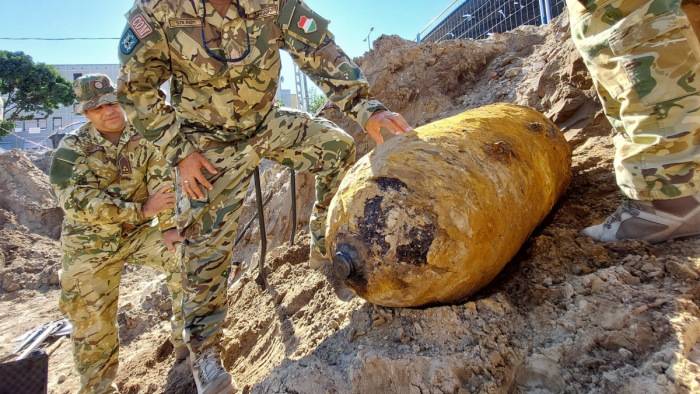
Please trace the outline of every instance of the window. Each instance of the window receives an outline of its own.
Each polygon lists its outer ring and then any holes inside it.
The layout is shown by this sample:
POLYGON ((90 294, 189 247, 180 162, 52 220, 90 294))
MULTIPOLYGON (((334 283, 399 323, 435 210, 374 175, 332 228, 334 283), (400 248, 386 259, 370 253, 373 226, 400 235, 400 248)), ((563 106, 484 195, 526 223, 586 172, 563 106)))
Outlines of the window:
POLYGON ((29 133, 32 134, 36 134, 40 133, 39 122, 38 118, 33 120, 28 120, 24 122, 24 130, 29 133))
POLYGON ((42 131, 46 131, 47 127, 47 119, 43 118, 45 119, 38 119, 38 121, 39 129, 42 131))
POLYGON ((53 130, 59 130, 62 126, 62 118, 58 117, 54 117, 53 120, 53 130))

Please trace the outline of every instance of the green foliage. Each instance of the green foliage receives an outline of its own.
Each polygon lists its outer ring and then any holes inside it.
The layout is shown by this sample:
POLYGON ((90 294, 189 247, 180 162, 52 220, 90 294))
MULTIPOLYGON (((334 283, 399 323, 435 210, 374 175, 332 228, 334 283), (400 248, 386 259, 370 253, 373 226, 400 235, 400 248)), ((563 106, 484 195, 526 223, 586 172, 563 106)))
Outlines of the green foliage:
POLYGON ((0 123, 0 137, 7 135, 10 131, 14 130, 15 126, 14 124, 8 121, 1 120, 0 123))
POLYGON ((316 91, 312 91, 309 96, 309 112, 313 114, 317 112, 319 108, 321 108, 324 103, 326 99, 326 97, 316 91))
POLYGON ((61 105, 68 106, 73 104, 75 97, 72 87, 72 83, 59 74, 53 67, 42 63, 35 64, 31 57, 19 52, 0 51, 0 95, 6 98, 3 106, 5 118, 0 127, 0 136, 7 134, 6 130, 14 128, 14 122, 29 119, 46 117, 61 105))

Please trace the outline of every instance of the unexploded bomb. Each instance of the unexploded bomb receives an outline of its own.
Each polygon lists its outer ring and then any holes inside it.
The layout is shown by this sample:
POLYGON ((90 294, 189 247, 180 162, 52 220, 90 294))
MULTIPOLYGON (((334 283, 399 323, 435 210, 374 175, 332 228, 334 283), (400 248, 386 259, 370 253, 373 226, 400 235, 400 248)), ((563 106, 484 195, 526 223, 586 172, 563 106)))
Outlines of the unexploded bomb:
POLYGON ((326 238, 334 272, 357 295, 379 305, 409 307, 458 302, 478 291, 490 282, 512 258, 535 228, 548 214, 571 180, 571 148, 558 128, 539 112, 523 107, 506 104, 496 104, 468 111, 456 116, 429 124, 388 141, 358 161, 345 177, 331 204, 326 238))

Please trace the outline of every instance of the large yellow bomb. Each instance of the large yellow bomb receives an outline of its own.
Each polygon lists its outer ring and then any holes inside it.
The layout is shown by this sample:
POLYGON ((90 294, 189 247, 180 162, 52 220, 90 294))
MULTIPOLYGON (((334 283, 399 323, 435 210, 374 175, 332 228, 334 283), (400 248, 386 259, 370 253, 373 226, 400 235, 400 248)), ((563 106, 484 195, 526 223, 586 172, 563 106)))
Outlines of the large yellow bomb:
POLYGON ((458 302, 480 290, 490 282, 512 258, 539 223, 546 217, 571 180, 571 148, 558 128, 539 112, 523 107, 506 104, 497 104, 468 111, 456 116, 429 124, 388 141, 358 161, 347 174, 331 204, 328 221, 327 242, 334 272, 357 295, 378 305, 408 307, 458 302))

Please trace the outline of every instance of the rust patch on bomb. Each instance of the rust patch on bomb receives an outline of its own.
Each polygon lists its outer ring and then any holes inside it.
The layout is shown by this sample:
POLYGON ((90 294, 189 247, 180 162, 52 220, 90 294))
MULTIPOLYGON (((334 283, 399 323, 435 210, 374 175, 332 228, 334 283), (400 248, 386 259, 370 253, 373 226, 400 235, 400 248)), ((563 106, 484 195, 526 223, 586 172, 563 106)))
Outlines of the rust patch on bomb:
MULTIPOLYGON (((360 219, 358 224, 363 241, 370 245, 375 245, 379 248, 379 252, 383 254, 389 250, 390 246, 385 240, 387 232, 387 219, 386 215, 389 209, 382 209, 383 196, 375 196, 365 202, 364 212, 364 216, 360 219)), ((399 192, 405 192, 408 186, 402 181, 398 179, 390 177, 379 177, 373 181, 378 185, 382 192, 386 192, 392 190, 399 192)))
POLYGON ((387 229, 386 216, 387 211, 382 209, 381 204, 384 199, 380 196, 375 196, 365 202, 364 215, 358 222, 359 231, 362 239, 366 244, 379 247, 378 253, 385 254, 388 250, 390 245, 385 240, 385 234, 387 229))
POLYGON ((553 139, 558 138, 559 132, 553 124, 543 124, 538 122, 534 122, 527 125, 526 128, 528 131, 536 133, 546 133, 548 137, 553 139))
POLYGON ((397 191, 401 191, 401 189, 407 189, 407 185, 399 179, 388 177, 380 177, 374 181, 380 188, 384 192, 390 189, 397 191))
POLYGON ((545 127, 542 123, 535 122, 528 124, 526 127, 527 130, 534 133, 540 133, 545 131, 545 127))
POLYGON ((515 154, 511 147, 507 143, 503 141, 498 142, 484 146, 482 149, 485 154, 493 158, 502 163, 509 163, 514 157, 515 159, 515 154))
MULTIPOLYGON (((388 221, 388 216, 393 206, 381 207, 385 197, 376 196, 365 201, 364 216, 358 222, 360 236, 365 245, 371 245, 371 249, 381 256, 386 254, 392 249, 392 245, 386 241, 387 235, 398 232, 398 228, 389 228, 388 221)), ((403 211, 413 219, 419 216, 429 219, 420 221, 425 224, 409 228, 404 224, 401 232, 405 235, 407 243, 395 247, 396 260, 417 266, 427 265, 427 255, 434 239, 436 230, 433 217, 426 212, 410 212, 403 211)), ((381 177, 374 180, 383 193, 390 190, 405 194, 408 189, 406 184, 401 180, 390 177, 381 177)))
POLYGON ((433 223, 428 223, 424 226, 416 227, 411 228, 408 232, 408 238, 411 242, 406 245, 401 245, 396 248, 397 260, 403 262, 418 266, 427 264, 427 255, 435 236, 436 229, 433 223))

